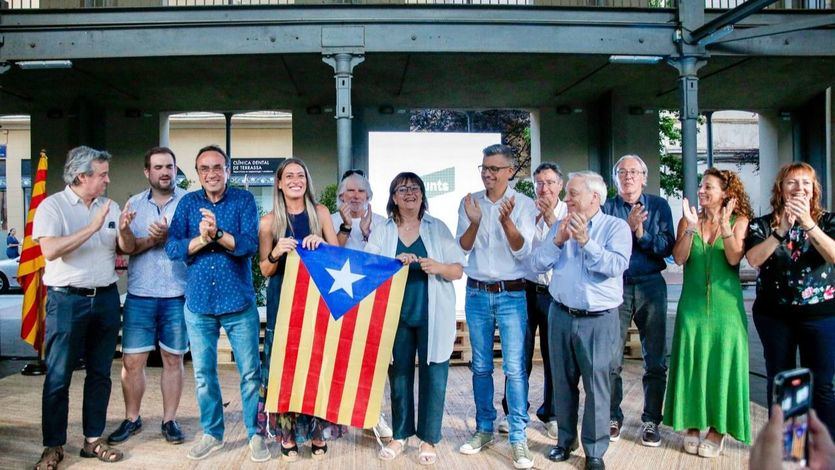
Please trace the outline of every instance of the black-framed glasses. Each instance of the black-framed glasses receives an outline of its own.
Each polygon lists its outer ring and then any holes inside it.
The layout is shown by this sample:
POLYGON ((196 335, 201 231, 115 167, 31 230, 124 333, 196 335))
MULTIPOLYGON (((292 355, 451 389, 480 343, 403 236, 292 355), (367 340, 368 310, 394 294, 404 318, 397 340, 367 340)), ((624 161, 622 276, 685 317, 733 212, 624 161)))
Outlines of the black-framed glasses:
POLYGON ((479 165, 478 168, 481 173, 485 173, 483 172, 488 171, 494 175, 498 173, 498 172, 502 170, 512 168, 509 166, 491 166, 479 165))
POLYGON ((341 180, 343 180, 350 176, 351 176, 355 174, 360 176, 365 177, 365 173, 364 170, 360 169, 349 169, 343 173, 341 180))

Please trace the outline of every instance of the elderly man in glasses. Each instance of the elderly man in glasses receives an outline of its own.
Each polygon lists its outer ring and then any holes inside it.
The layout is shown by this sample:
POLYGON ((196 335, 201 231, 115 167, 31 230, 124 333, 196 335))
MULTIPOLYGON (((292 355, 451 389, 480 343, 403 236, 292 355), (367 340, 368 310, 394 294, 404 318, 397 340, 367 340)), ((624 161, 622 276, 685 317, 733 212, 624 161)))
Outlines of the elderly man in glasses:
MULTIPOLYGON (((346 170, 337 189, 337 198, 339 202, 338 210, 331 215, 333 226, 338 228, 337 237, 341 246, 351 249, 362 251, 364 250, 371 232, 381 226, 386 221, 385 217, 372 212, 370 202, 373 196, 373 192, 363 170, 359 169, 346 170)), ((394 434, 381 411, 380 420, 374 428, 375 433, 382 439, 390 439, 394 434)))
POLYGON ((225 330, 232 349, 239 374, 243 419, 249 442, 251 460, 258 462, 269 460, 270 454, 263 437, 257 433, 257 415, 260 374, 259 340, 260 318, 256 307, 251 268, 251 256, 257 252, 258 214, 254 197, 243 189, 228 187, 230 159, 220 147, 209 145, 198 152, 196 166, 202 189, 186 194, 178 205, 171 223, 165 249, 170 259, 187 263, 187 279, 184 314, 192 355, 197 399, 203 436, 188 452, 187 458, 200 461, 223 447, 224 430, 223 405, 217 370, 217 350, 220 328, 225 330))
POLYGON ((643 192, 647 179, 647 166, 638 155, 625 155, 613 166, 613 177, 618 189, 618 195, 606 201, 603 209, 604 213, 626 220, 632 233, 632 255, 628 268, 623 276, 624 301, 619 310, 621 328, 619 345, 612 360, 611 381, 610 442, 619 440, 624 417, 620 406, 623 396, 621 373, 624 347, 628 329, 634 319, 639 331, 644 359, 645 372, 643 377, 644 407, 642 416, 641 441, 644 446, 657 447, 661 442, 658 426, 662 419, 662 409, 666 384, 666 350, 667 287, 661 273, 666 267, 665 258, 671 254, 675 240, 671 210, 666 200, 643 192))
POLYGON ((525 339, 527 327, 526 276, 528 272, 527 259, 530 255, 537 210, 533 200, 510 187, 508 183, 513 173, 513 150, 506 145, 496 144, 483 149, 483 163, 479 167, 485 190, 464 196, 459 208, 459 219, 456 237, 461 247, 469 255, 465 272, 468 276, 465 310, 472 350, 473 391, 476 408, 476 433, 458 449, 464 454, 475 454, 493 442, 493 428, 497 414, 493 402, 493 341, 496 324, 500 335, 508 408, 509 438, 514 466, 523 469, 533 467, 533 458, 528 448, 526 440, 528 383, 525 362, 525 339))

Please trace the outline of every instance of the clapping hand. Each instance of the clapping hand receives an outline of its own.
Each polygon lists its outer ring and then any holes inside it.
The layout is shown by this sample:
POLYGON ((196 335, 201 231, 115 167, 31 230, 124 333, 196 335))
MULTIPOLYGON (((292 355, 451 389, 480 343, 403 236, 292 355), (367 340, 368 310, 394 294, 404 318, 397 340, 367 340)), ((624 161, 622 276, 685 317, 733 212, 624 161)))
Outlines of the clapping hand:
POLYGON ((808 200, 802 196, 794 196, 787 201, 786 206, 787 211, 800 223, 801 227, 809 228, 815 224, 814 220, 811 215, 810 205, 808 200))
POLYGON ((691 207, 687 198, 686 197, 682 199, 682 212, 683 216, 687 223, 687 229, 692 230, 696 230, 698 223, 698 212, 695 206, 691 207))
POLYGON ((558 228, 555 236, 553 240, 554 244, 559 247, 562 247, 565 242, 569 239, 571 235, 568 229, 570 218, 571 217, 567 216, 562 219, 558 228))
POLYGON ((202 207, 200 211, 203 217, 200 223, 200 231, 201 235, 210 240, 214 238, 216 234, 217 230, 217 223, 215 214, 211 211, 202 207))
POLYGON ((104 223, 106 219, 110 209, 110 202, 107 198, 102 198, 102 205, 101 209, 97 212, 93 220, 89 225, 93 228, 93 232, 100 230, 104 223))
POLYGON ((554 210, 556 206, 556 201, 549 198, 540 197, 535 200, 535 204, 540 216, 550 228, 556 221, 556 217, 554 214, 554 210))
POLYGON ((634 204, 626 220, 630 228, 635 234, 637 238, 641 238, 643 235, 643 223, 648 219, 648 213, 641 204, 634 204))
POLYGON ((465 212, 471 224, 479 224, 481 220, 482 215, 481 208, 469 192, 464 199, 464 204, 465 212))
POLYGON ((505 224, 511 222, 510 216, 515 206, 515 196, 511 196, 511 197, 503 200, 499 208, 499 223, 505 224))
POLYGON ((366 207, 366 211, 361 218, 360 223, 360 228, 362 233, 364 237, 368 237, 371 231, 372 216, 372 212, 370 207, 368 204, 366 207))
POLYGON ((119 220, 119 230, 122 231, 130 230, 130 225, 136 216, 136 212, 130 210, 130 202, 128 201, 125 206, 120 215, 119 220))
POLYGON ((589 239, 587 220, 586 217, 579 213, 574 212, 568 215, 569 223, 567 229, 571 237, 577 241, 581 246, 585 246, 589 239))
POLYGON ((736 198, 730 198, 726 204, 722 208, 720 212, 720 228, 723 232, 723 236, 727 235, 726 231, 731 233, 732 229, 730 219, 734 211, 736 204, 736 198))
POLYGON ((159 244, 164 242, 167 238, 168 230, 168 226, 167 219, 164 215, 161 220, 155 222, 148 226, 148 233, 150 237, 154 240, 155 244, 159 244))

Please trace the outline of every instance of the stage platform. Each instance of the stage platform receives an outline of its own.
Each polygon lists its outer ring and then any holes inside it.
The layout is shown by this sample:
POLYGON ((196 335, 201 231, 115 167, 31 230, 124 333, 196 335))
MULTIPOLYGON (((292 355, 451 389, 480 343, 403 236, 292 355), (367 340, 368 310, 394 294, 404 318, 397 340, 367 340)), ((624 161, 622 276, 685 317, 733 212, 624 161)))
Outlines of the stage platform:
MULTIPOLYGON (((222 366, 220 374, 224 400, 229 402, 225 413, 226 427, 225 448, 205 461, 193 462, 186 459, 186 452, 200 434, 192 368, 187 363, 185 387, 178 418, 188 438, 183 445, 175 446, 165 443, 160 436, 161 400, 159 389, 160 369, 148 368, 148 386, 142 409, 144 430, 119 447, 126 453, 126 459, 120 463, 110 464, 78 457, 81 441, 81 402, 84 372, 75 372, 71 389, 68 443, 65 447, 66 456, 60 468, 143 469, 234 469, 274 468, 348 470, 419 468, 417 442, 413 437, 406 452, 392 462, 383 462, 377 459, 377 443, 371 433, 353 429, 343 438, 332 442, 327 458, 318 462, 311 461, 309 445, 303 447, 300 461, 288 464, 281 461, 277 443, 271 444, 273 460, 259 465, 250 461, 245 432, 241 422, 241 404, 238 389, 238 375, 233 365, 222 366)), ((640 380, 641 362, 629 360, 624 364, 624 409, 626 419, 621 440, 611 445, 605 459, 608 469, 743 469, 748 467, 749 448, 729 438, 721 457, 711 460, 685 454, 681 449, 682 437, 662 425, 662 447, 650 448, 640 445, 639 430, 643 396, 640 380)), ((40 426, 42 378, 16 374, 0 379, 0 469, 31 469, 42 451, 40 426)), ((456 450, 473 429, 475 412, 472 397, 471 374, 467 367, 459 366, 450 369, 443 426, 443 440, 438 447, 437 469, 513 469, 506 435, 501 435, 493 446, 477 455, 465 456, 456 450)), ((547 460, 548 449, 556 443, 545 435, 544 425, 533 418, 528 429, 529 445, 535 456, 535 468, 571 469, 583 467, 582 451, 578 450, 568 462, 556 464, 547 460)), ((112 432, 123 418, 124 408, 119 380, 121 364, 117 359, 113 365, 113 382, 106 433, 112 432)), ((542 364, 536 364, 532 376, 530 393, 532 408, 542 402, 542 364)), ((755 437, 766 418, 765 408, 751 402, 751 424, 755 437)), ((498 363, 495 375, 496 390, 501 390, 503 380, 498 363)), ((501 396, 497 393, 495 402, 499 411, 501 396)))

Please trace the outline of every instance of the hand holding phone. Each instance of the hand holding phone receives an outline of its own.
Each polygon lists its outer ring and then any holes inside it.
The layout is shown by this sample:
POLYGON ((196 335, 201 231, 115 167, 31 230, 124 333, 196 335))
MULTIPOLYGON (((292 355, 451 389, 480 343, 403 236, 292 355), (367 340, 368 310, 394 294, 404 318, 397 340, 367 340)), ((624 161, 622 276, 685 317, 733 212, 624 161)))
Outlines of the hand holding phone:
POLYGON ((808 456, 809 412, 811 403, 812 385, 812 375, 808 368, 799 368, 779 373, 775 376, 773 397, 774 403, 781 407, 784 419, 783 430, 783 461, 796 463, 803 467, 807 464, 808 456))

